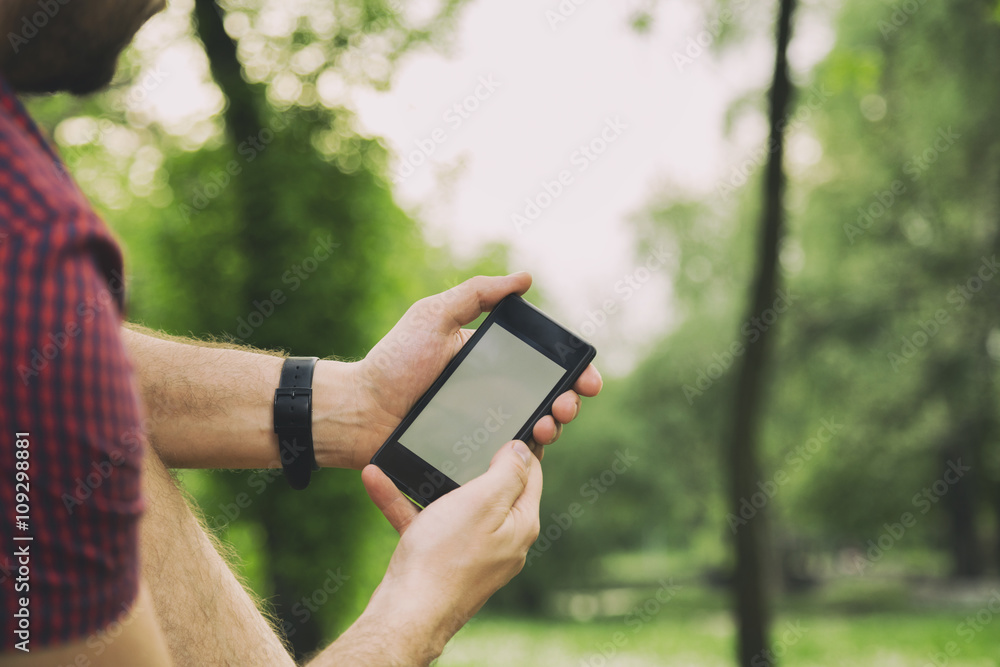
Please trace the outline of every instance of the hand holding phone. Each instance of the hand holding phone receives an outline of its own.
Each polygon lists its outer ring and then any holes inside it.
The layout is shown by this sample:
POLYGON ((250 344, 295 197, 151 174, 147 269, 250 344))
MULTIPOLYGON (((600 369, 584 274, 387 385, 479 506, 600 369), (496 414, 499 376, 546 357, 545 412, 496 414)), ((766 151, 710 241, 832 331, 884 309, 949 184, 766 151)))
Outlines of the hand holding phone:
MULTIPOLYGON (((538 534, 542 467, 521 442, 500 447, 486 472, 420 511, 376 465, 367 465, 361 475, 369 495, 401 537, 383 582, 376 590, 364 614, 342 639, 357 629, 364 642, 371 641, 367 628, 391 628, 392 643, 403 657, 417 664, 427 664, 441 653, 445 642, 476 612, 486 599, 523 567, 525 555, 538 534)), ((532 279, 526 273, 500 277, 477 277, 415 304, 358 366, 357 393, 370 437, 359 438, 354 449, 367 460, 387 438, 475 333, 461 328, 495 306, 506 294, 526 292, 532 279)), ((602 385, 597 369, 588 365, 578 380, 551 403, 551 414, 536 421, 529 434, 541 445, 557 439, 561 425, 570 422, 578 413, 581 396, 596 396, 602 385)), ((363 467, 355 457, 353 466, 363 467)))
POLYGON ((372 459, 408 498, 423 507, 486 471, 492 455, 511 439, 528 440, 536 422, 551 411, 555 400, 575 383, 596 354, 595 349, 513 293, 501 300, 475 333, 403 419, 372 459))
MULTIPOLYGON (((357 405, 346 413, 352 420, 336 427, 340 433, 349 428, 351 447, 338 454, 325 454, 323 465, 363 469, 409 411, 476 331, 464 327, 475 320, 484 312, 492 310, 503 297, 511 293, 523 294, 531 286, 531 276, 523 272, 504 276, 478 276, 467 280, 441 293, 426 297, 413 304, 385 336, 369 352, 363 360, 349 365, 352 369, 351 393, 341 398, 357 405)), ((536 455, 541 457, 545 447, 559 438, 563 425, 572 421, 580 412, 582 396, 597 396, 603 383, 596 368, 590 364, 573 387, 554 400, 551 414, 536 421, 531 435, 536 455)))
POLYGON ((392 626, 392 638, 409 664, 427 664, 440 655, 445 643, 478 611, 488 598, 522 569, 527 552, 539 534, 539 505, 542 488, 542 466, 522 442, 500 448, 484 474, 421 511, 408 501, 376 465, 368 465, 361 474, 368 494, 401 536, 383 581, 376 590, 359 624, 368 616, 375 627, 392 626))

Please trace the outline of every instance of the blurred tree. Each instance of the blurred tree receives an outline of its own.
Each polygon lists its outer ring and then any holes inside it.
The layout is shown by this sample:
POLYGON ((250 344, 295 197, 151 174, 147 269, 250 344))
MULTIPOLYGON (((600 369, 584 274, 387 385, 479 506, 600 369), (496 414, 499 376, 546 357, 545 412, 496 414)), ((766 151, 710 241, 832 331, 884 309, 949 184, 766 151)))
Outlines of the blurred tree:
MULTIPOLYGON (((785 206, 784 198, 785 182, 784 168, 785 136, 792 89, 788 71, 787 50, 790 41, 795 0, 780 0, 778 7, 775 66, 769 99, 769 152, 765 169, 757 262, 747 320, 765 317, 765 312, 774 312, 774 304, 778 298, 778 254, 784 230, 785 206)), ((743 505, 759 491, 758 482, 762 479, 758 456, 759 425, 764 407, 765 379, 769 348, 776 328, 767 325, 747 347, 737 363, 736 391, 734 396, 726 462, 730 484, 730 511, 736 518, 745 512, 743 505)), ((767 650, 770 615, 767 585, 765 516, 761 507, 761 514, 737 526, 734 537, 735 549, 735 575, 733 583, 738 632, 738 663, 744 667, 756 667, 767 650)))
MULTIPOLYGON (((758 493, 757 481, 775 491, 766 501, 784 583, 795 587, 829 575, 865 576, 871 572, 976 575, 997 569, 1000 461, 997 444, 998 284, 990 267, 997 243, 1000 156, 997 82, 986 74, 1000 65, 994 2, 967 0, 960 5, 899 13, 896 6, 849 1, 836 13, 837 40, 815 71, 793 73, 804 94, 788 111, 788 230, 773 258, 794 301, 773 333, 773 371, 766 385, 771 408, 761 414, 760 470, 746 499, 758 493), (898 538, 886 532, 907 512, 917 521, 898 538), (944 474, 957 462, 969 468, 959 480, 944 474)), ((600 468, 601 455, 627 442, 643 458, 626 486, 608 494, 546 551, 537 580, 584 587, 601 575, 602 556, 616 550, 670 548, 700 550, 705 570, 729 566, 717 551, 700 546, 717 543, 726 512, 714 498, 722 482, 706 461, 730 458, 719 445, 734 433, 723 406, 738 399, 731 344, 749 342, 738 297, 752 278, 747 249, 759 245, 748 231, 763 183, 752 174, 739 189, 728 178, 716 196, 692 200, 687 192, 664 191, 641 219, 643 237, 676 250, 679 260, 669 271, 679 325, 617 390, 627 397, 616 410, 583 415, 600 421, 574 437, 573 450, 582 468, 575 486, 548 480, 543 525, 579 497, 578 484, 600 468)), ((750 96, 733 104, 732 125, 759 112, 759 97, 750 96)))
MULTIPOLYGON (((434 29, 406 30, 394 10, 382 2, 344 2, 337 5, 336 35, 326 39, 310 17, 303 17, 290 35, 279 38, 271 78, 252 84, 237 54, 253 35, 235 41, 225 30, 226 15, 213 1, 197 0, 195 10, 198 34, 204 44, 213 76, 228 102, 222 115, 228 140, 220 150, 218 173, 227 174, 234 163, 240 168, 226 189, 229 242, 246 268, 234 295, 245 311, 233 321, 231 313, 222 320, 216 304, 201 310, 207 332, 230 331, 253 345, 288 349, 295 353, 360 357, 380 335, 376 323, 386 322, 384 304, 409 303, 422 282, 412 278, 423 273, 433 292, 447 286, 440 273, 426 269, 435 260, 415 225, 395 207, 383 176, 385 160, 378 142, 359 138, 350 128, 347 110, 321 106, 309 91, 324 71, 322 66, 295 67, 297 56, 319 46, 329 67, 344 66, 358 35, 370 40, 386 37, 399 43, 382 56, 390 63, 402 50, 434 35, 434 29), (289 81, 282 60, 306 74, 299 78, 300 95, 291 103, 275 105, 274 92, 289 81), (281 303, 273 297, 276 289, 288 295, 281 303), (332 258, 316 261, 328 251, 332 258)), ((244 509, 242 517, 265 528, 271 597, 281 624, 298 659, 311 652, 352 619, 362 601, 339 597, 324 586, 337 571, 349 577, 369 567, 370 554, 362 547, 369 532, 383 522, 362 492, 356 475, 345 471, 324 471, 305 495, 288 490, 280 480, 268 489, 267 499, 244 509)), ((459 3, 446 2, 435 23, 442 27, 459 3)), ((196 293, 202 276, 193 271, 184 277, 188 292, 196 293)), ((216 203, 212 202, 202 210, 182 210, 194 223, 216 203)), ((248 482, 236 478, 228 486, 236 498, 248 482)), ((179 242, 188 248, 190 238, 163 239, 168 248, 179 242)), ((252 15, 253 7, 237 6, 238 11, 252 15)), ((196 183, 205 186, 204 172, 196 183)), ((266 20, 262 9, 256 21, 266 20)))
POLYGON ((949 552, 952 574, 973 578, 985 572, 983 531, 992 513, 995 544, 997 530, 996 376, 997 284, 991 280, 991 256, 997 249, 1000 138, 996 82, 983 74, 998 65, 1000 41, 990 2, 971 1, 901 13, 885 6, 850 2, 840 15, 837 45, 817 71, 817 80, 831 95, 810 123, 823 147, 823 158, 800 175, 801 194, 793 222, 805 261, 797 280, 802 306, 793 312, 787 351, 793 386, 808 389, 795 401, 782 392, 783 410, 796 406, 815 416, 834 413, 847 425, 836 447, 820 455, 822 465, 807 468, 795 507, 785 506, 798 525, 814 524, 807 532, 840 541, 852 539, 883 561, 872 545, 906 511, 919 521, 893 549, 929 542, 949 552), (968 468, 959 479, 946 471, 960 460, 968 468))

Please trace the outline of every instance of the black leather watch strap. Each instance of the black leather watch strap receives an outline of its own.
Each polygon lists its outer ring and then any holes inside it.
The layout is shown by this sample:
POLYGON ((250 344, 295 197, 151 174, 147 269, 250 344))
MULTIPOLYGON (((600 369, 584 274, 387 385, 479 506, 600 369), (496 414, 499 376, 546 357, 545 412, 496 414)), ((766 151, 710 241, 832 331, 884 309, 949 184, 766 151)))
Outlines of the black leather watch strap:
POLYGON ((304 489, 309 483, 312 470, 316 469, 312 432, 312 380, 318 357, 289 357, 283 364, 278 387, 274 396, 274 429, 279 441, 279 454, 286 479, 294 489, 304 489))

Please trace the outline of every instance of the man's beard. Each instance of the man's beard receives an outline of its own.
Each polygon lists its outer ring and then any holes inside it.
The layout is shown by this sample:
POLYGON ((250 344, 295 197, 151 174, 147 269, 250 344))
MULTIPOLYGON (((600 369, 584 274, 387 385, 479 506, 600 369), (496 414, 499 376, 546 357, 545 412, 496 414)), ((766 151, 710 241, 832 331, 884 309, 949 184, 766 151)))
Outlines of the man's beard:
POLYGON ((119 55, 145 21, 163 6, 161 0, 143 2, 128 0, 71 0, 45 22, 32 20, 40 13, 37 0, 21 1, 19 8, 7 24, 9 48, 3 66, 4 75, 18 92, 39 93, 66 91, 80 95, 91 93, 108 85, 113 78, 119 55))

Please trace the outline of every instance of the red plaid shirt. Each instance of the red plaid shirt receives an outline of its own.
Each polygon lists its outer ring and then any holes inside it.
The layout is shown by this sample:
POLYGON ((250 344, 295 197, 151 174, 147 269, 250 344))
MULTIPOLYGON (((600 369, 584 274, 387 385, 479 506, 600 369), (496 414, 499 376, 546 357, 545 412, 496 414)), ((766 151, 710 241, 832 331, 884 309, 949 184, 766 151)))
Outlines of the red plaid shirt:
POLYGON ((0 627, 0 652, 23 648, 34 650, 80 639, 101 630, 125 612, 134 600, 138 589, 138 526, 143 505, 140 482, 143 440, 138 394, 120 335, 123 294, 121 253, 106 226, 91 208, 5 81, 0 78, 0 627))

